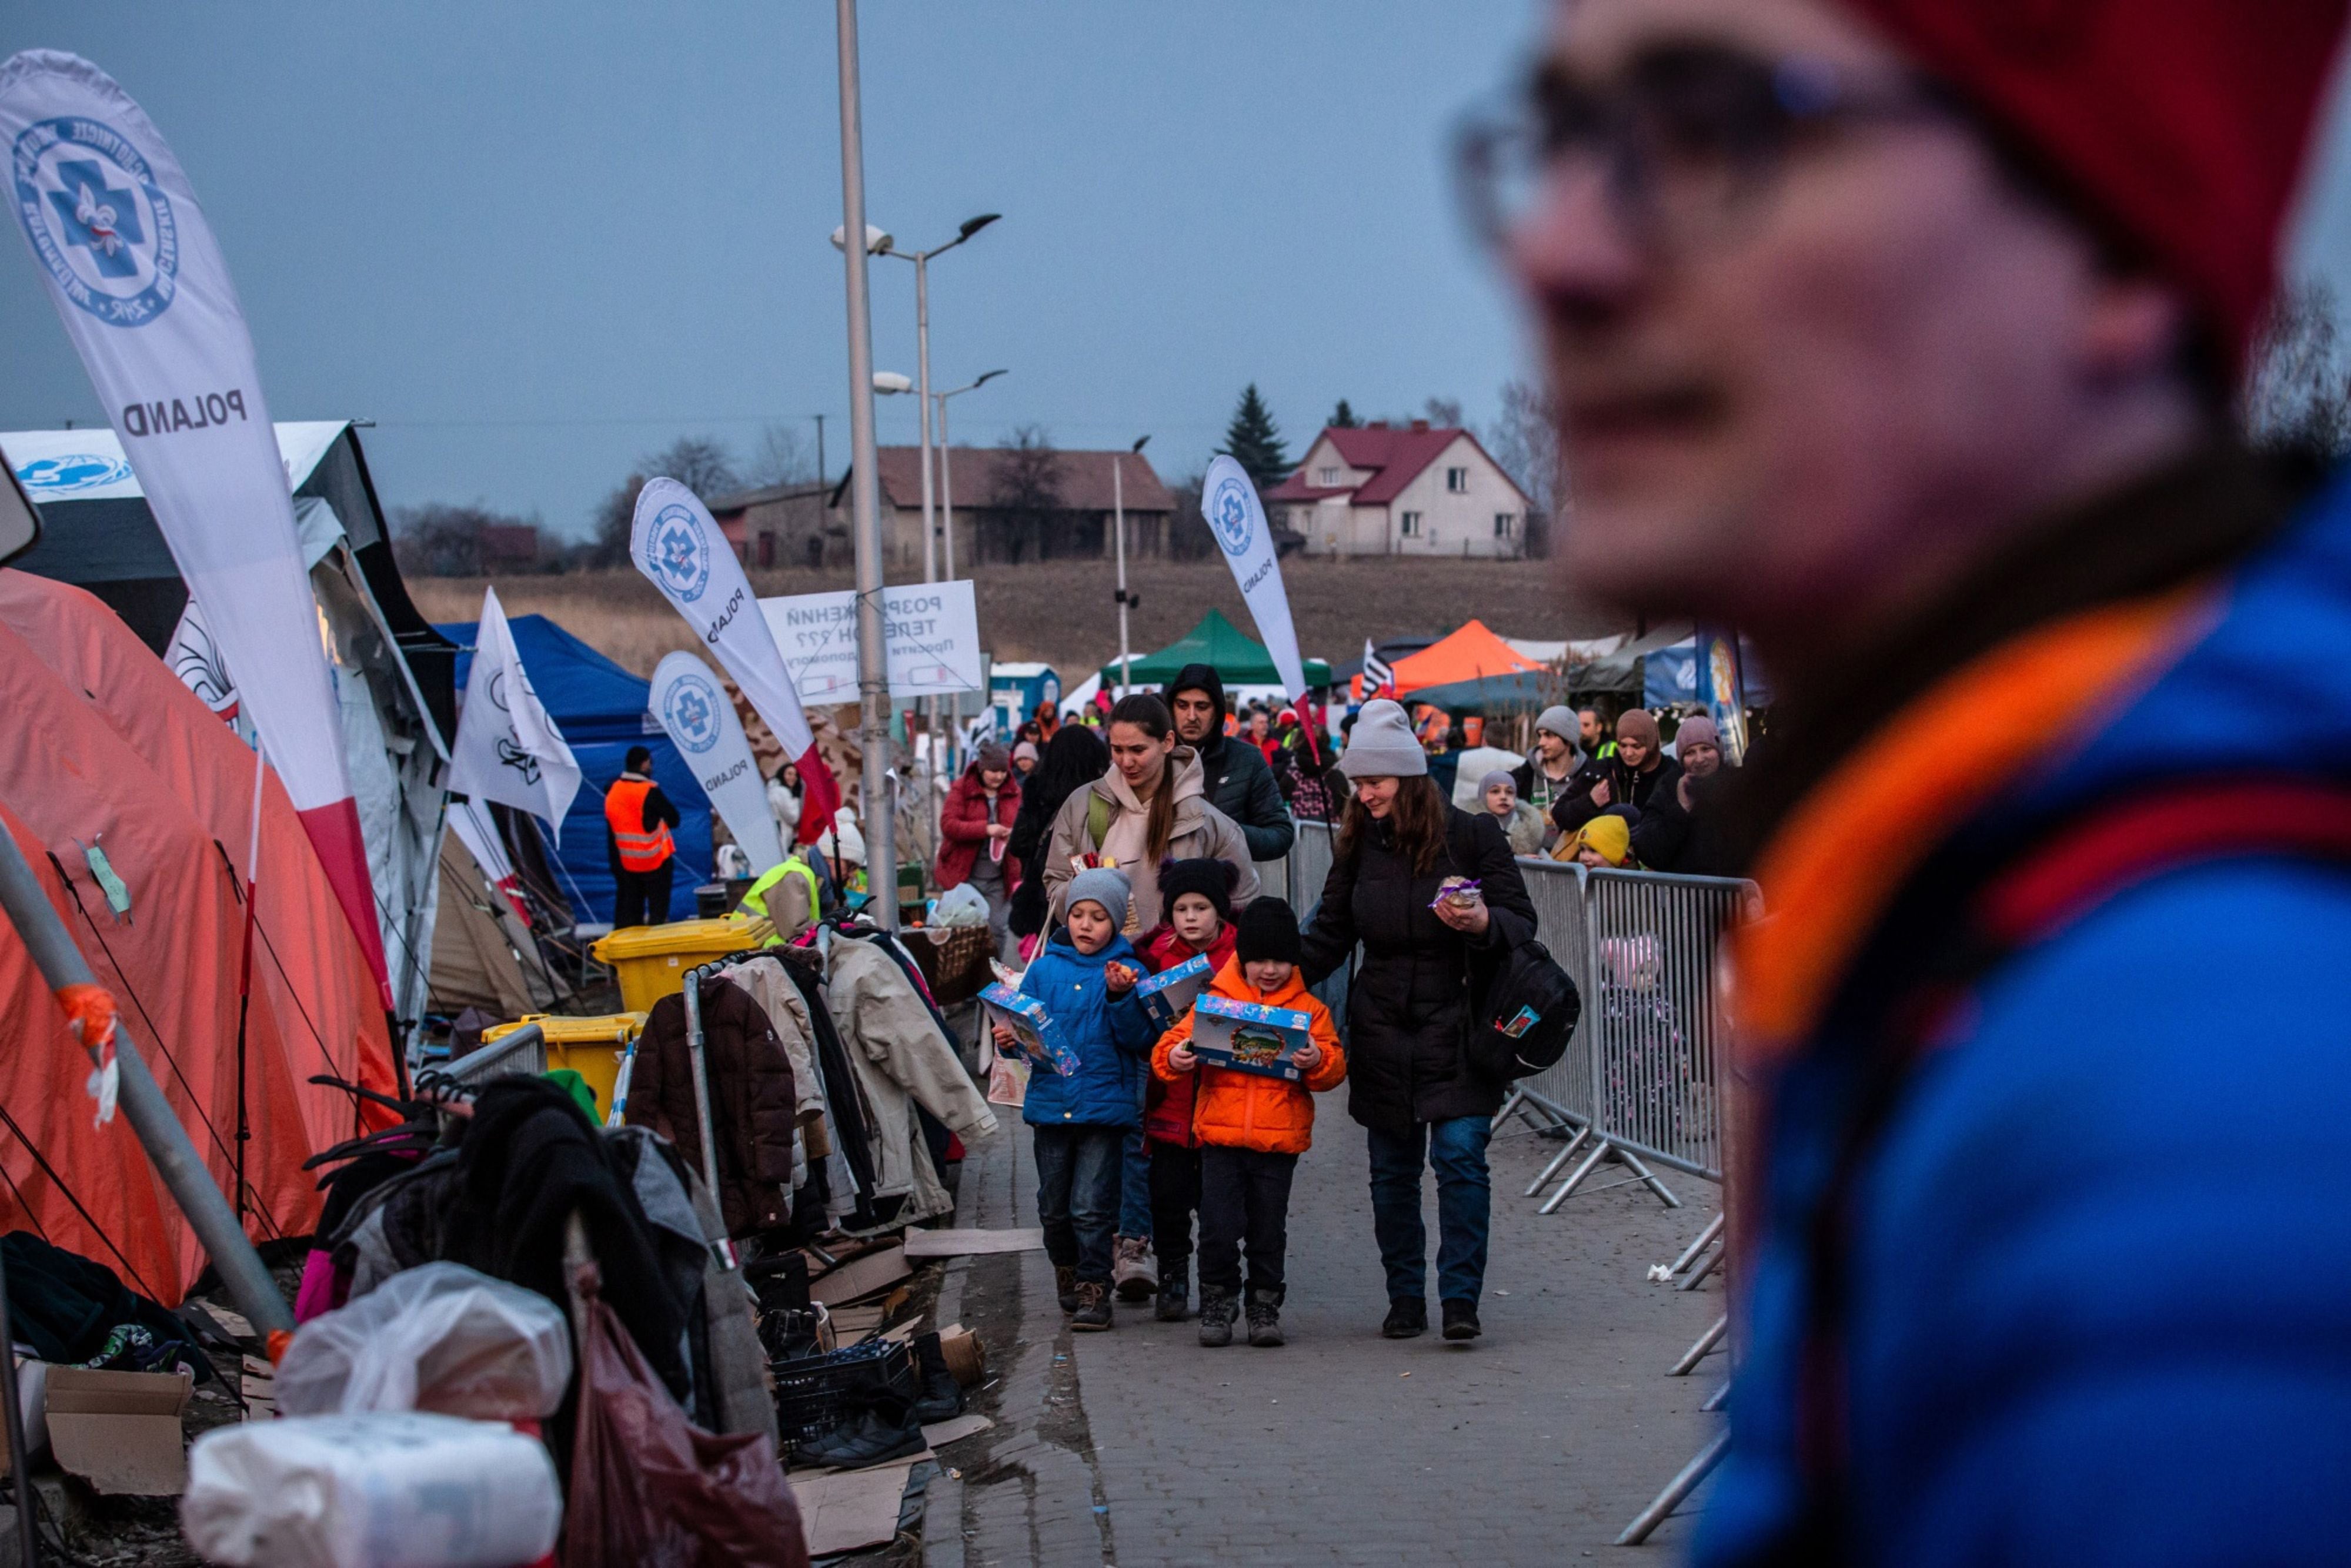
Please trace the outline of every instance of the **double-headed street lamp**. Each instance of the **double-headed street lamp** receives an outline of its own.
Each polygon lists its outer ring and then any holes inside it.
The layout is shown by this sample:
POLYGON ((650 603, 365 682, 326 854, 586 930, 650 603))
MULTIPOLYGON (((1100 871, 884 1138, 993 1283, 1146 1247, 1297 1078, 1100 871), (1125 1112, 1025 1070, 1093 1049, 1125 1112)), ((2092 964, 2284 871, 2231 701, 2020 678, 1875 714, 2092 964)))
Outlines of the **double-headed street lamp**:
MULTIPOLYGON (((1121 655, 1121 696, 1124 696, 1131 686, 1131 657, 1129 637, 1129 610, 1139 602, 1126 589, 1126 554, 1123 499, 1123 455, 1113 454, 1114 526, 1117 585, 1115 599, 1118 606, 1121 655)), ((1131 454, 1139 455, 1151 437, 1146 434, 1133 444, 1131 454)))
POLYGON ((944 494, 945 536, 945 567, 947 577, 952 580, 956 572, 952 493, 951 444, 947 432, 947 399, 978 389, 991 380, 1008 373, 1008 370, 998 369, 984 372, 972 382, 961 387, 931 394, 937 406, 937 425, 944 494))

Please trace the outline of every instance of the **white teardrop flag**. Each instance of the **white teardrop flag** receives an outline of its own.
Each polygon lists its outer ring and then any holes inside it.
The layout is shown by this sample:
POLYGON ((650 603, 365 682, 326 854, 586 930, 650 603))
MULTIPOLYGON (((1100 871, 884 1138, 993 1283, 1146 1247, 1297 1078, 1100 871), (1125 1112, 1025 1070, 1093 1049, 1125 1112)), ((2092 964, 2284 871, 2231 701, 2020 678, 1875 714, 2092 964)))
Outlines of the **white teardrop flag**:
POLYGON ((818 747, 797 690, 734 549, 699 498, 675 480, 661 477, 645 484, 634 508, 631 546, 632 559, 697 632, 795 762, 806 790, 799 831, 800 841, 813 841, 841 804, 840 788, 818 747))
POLYGON ((703 660, 687 652, 672 652, 656 667, 650 695, 653 710, 737 841, 746 852, 756 876, 777 866, 783 859, 777 826, 747 740, 732 704, 703 660))
POLYGON ((495 589, 486 589, 475 641, 475 648, 448 775, 448 789, 536 814, 559 831, 581 782, 581 768, 529 683, 495 589))
POLYGON ((392 1000, 363 838, 345 762, 338 700, 298 538, 287 481, 257 375, 250 337, 222 255, 181 165, 144 111, 103 70, 68 53, 28 49, 0 66, 0 140, 8 149, 11 204, 49 293, 113 425, 169 549, 284 784, 390 1008, 392 1000))

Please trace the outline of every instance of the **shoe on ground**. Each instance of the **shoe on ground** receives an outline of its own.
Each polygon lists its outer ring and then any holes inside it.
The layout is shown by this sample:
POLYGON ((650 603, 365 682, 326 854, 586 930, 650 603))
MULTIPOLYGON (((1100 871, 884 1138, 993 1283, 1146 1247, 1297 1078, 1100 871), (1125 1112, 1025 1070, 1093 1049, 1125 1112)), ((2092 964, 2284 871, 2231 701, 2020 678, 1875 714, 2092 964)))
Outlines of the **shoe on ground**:
POLYGON ((1098 1332, 1110 1330, 1113 1325, 1110 1287, 1100 1281, 1080 1281, 1076 1288, 1078 1305, 1071 1322, 1071 1330, 1081 1332, 1098 1332))
POLYGON ((1150 1299, 1159 1285, 1158 1272, 1152 1257, 1148 1239, 1119 1236, 1114 1241, 1114 1258, 1112 1284, 1119 1300, 1139 1301, 1150 1299))
POLYGON ((1428 1325, 1426 1303, 1423 1299, 1396 1298, 1392 1300, 1391 1306, 1379 1332, 1387 1339, 1405 1339, 1417 1337, 1426 1333, 1428 1325))
POLYGON ((1249 1345, 1261 1348, 1280 1347, 1284 1343, 1284 1337, 1279 1322, 1279 1309, 1282 1298, 1280 1291, 1269 1290, 1252 1290, 1248 1294, 1246 1308, 1247 1339, 1249 1345))
POLYGON ((1061 1310, 1066 1314, 1075 1313, 1079 1305, 1074 1266, 1056 1266, 1054 1270, 1056 1292, 1061 1310))
POLYGON ((1204 1283, 1200 1290, 1198 1340, 1203 1347, 1217 1348, 1231 1343, 1234 1325, 1239 1312, 1239 1302, 1233 1293, 1204 1283))
POLYGON ((1155 1306, 1155 1319, 1161 1322, 1182 1322, 1187 1317, 1188 1266, 1179 1265, 1162 1269, 1155 1306))
POLYGON ((927 1443, 921 1426, 914 1417, 912 1407, 901 1402, 895 1414, 872 1405, 861 1409, 831 1432, 799 1447, 797 1457, 802 1464, 845 1469, 862 1468, 920 1453, 927 1443))
POLYGON ((1442 1302, 1442 1337, 1449 1342, 1466 1342, 1479 1338, 1482 1332, 1475 1302, 1464 1300, 1447 1300, 1442 1302))
POLYGON ((945 1361, 938 1333, 935 1332, 918 1336, 914 1343, 919 1381, 914 1409, 915 1420, 922 1426, 946 1421, 963 1414, 965 1405, 964 1391, 945 1361))

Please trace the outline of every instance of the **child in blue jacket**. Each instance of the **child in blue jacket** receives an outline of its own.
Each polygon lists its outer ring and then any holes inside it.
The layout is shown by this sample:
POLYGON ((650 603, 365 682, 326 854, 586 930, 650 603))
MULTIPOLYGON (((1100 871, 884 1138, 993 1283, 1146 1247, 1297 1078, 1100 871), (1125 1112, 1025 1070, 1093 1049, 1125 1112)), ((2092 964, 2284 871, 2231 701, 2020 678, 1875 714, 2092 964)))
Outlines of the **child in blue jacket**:
MULTIPOLYGON (((1077 1072, 1065 1078, 1040 1062, 1031 1073, 1023 1114, 1032 1132, 1039 1181, 1038 1207, 1061 1305, 1076 1331, 1102 1331, 1113 1327, 1110 1290, 1124 1135, 1139 1124, 1154 1030, 1133 989, 1147 968, 1123 934, 1130 898, 1129 879, 1115 870, 1092 869, 1079 873, 1067 886, 1068 927, 1055 935, 1025 972, 1019 989, 1043 1004, 1058 1032, 1080 1059, 1077 1072)), ((1018 1047, 1010 1031, 998 1025, 994 1033, 998 1047, 1011 1055, 1018 1047)))

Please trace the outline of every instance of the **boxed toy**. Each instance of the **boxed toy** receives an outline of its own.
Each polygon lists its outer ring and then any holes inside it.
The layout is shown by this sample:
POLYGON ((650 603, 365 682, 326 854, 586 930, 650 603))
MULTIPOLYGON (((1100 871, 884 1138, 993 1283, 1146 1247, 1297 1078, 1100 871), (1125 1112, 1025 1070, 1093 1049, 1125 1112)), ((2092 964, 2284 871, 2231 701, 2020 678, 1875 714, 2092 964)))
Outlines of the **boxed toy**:
POLYGON ((1309 1013, 1205 994, 1196 1000, 1193 1011, 1192 1048, 1202 1064, 1299 1082, 1305 1074, 1293 1061, 1300 1050, 1312 1041, 1309 1013))
POLYGON ((1198 955, 1144 979, 1134 988, 1134 993, 1155 1029, 1164 1033, 1181 1019, 1214 976, 1209 960, 1206 955, 1198 955))
POLYGON ((992 1028, 999 1024, 1012 1031, 1026 1054, 1064 1077, 1074 1075, 1079 1064, 1076 1053, 1061 1039, 1060 1032, 1041 1001, 999 981, 982 989, 979 998, 987 1023, 992 1028))

